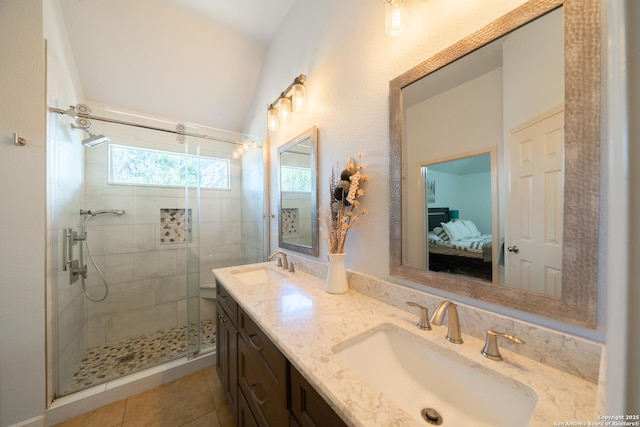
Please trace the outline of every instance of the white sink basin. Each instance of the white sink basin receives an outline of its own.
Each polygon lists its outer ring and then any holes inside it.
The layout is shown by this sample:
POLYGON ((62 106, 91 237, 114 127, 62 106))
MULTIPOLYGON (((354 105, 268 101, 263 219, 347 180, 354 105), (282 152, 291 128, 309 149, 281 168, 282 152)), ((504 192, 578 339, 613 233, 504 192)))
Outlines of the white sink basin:
POLYGON ((287 275, 270 267, 261 267, 256 269, 246 270, 237 270, 231 272, 235 277, 244 283, 249 285, 258 284, 265 284, 282 279, 287 277, 287 275))
POLYGON ((431 426, 422 418, 421 411, 426 408, 435 409, 442 419, 442 426, 460 427, 467 426, 479 427, 528 426, 538 399, 536 393, 529 387, 483 366, 445 348, 389 325, 385 325, 380 329, 369 331, 356 338, 335 347, 333 351, 346 365, 396 403, 416 419, 416 425, 431 426))

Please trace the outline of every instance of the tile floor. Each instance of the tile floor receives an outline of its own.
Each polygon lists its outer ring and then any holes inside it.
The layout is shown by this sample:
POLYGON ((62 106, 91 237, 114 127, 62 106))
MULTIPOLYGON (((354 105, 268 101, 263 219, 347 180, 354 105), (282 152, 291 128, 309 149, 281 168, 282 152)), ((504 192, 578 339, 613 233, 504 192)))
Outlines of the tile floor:
MULTIPOLYGON (((186 355, 186 326, 163 329, 141 337, 128 339, 115 344, 95 347, 88 349, 77 371, 62 394, 64 395, 119 378, 124 376, 186 355)), ((215 333, 216 323, 214 319, 202 319, 201 324, 201 343, 202 349, 207 349, 215 346, 216 332, 215 333)))
POLYGON ((226 403, 223 390, 214 367, 210 367, 174 381, 105 406, 55 425, 55 427, 113 427, 117 426, 130 427, 146 426, 151 427, 222 427, 233 426, 233 417, 229 407, 226 403))

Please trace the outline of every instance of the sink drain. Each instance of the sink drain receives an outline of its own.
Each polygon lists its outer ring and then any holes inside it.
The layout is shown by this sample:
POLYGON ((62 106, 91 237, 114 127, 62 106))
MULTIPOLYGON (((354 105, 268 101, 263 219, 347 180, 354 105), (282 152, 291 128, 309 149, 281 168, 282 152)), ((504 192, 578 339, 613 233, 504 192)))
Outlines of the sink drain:
POLYGON ((443 421, 442 417, 441 416, 435 409, 431 408, 424 408, 421 412, 422 418, 428 423, 434 425, 441 425, 443 421))

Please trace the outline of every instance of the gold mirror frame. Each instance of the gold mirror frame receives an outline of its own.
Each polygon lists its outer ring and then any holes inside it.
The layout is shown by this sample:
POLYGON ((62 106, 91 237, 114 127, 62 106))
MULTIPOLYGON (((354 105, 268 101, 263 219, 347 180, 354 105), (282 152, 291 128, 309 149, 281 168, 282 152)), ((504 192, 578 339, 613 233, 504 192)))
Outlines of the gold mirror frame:
POLYGON ((596 328, 599 195, 600 102, 600 0, 531 0, 514 10, 394 79, 390 83, 390 167, 389 176, 390 198, 390 275, 410 281, 492 303, 590 328, 596 328), (403 126, 402 89, 412 83, 559 6, 564 6, 565 95, 565 158, 562 275, 563 289, 561 299, 485 283, 468 277, 432 272, 402 265, 402 132, 403 126))

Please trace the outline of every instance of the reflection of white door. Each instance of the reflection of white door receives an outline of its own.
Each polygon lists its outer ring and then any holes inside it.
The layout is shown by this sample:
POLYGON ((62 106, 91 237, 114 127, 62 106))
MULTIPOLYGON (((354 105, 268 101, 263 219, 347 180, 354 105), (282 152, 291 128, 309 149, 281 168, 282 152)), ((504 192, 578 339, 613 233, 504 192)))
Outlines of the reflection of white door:
POLYGON ((556 297, 561 296, 563 189, 563 167, 564 117, 563 110, 555 110, 547 115, 522 125, 510 133, 508 142, 509 174, 509 189, 507 198, 508 216, 509 221, 505 243, 506 273, 508 286, 556 297))

